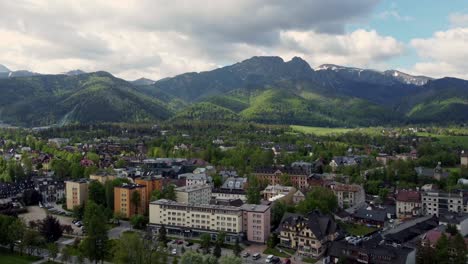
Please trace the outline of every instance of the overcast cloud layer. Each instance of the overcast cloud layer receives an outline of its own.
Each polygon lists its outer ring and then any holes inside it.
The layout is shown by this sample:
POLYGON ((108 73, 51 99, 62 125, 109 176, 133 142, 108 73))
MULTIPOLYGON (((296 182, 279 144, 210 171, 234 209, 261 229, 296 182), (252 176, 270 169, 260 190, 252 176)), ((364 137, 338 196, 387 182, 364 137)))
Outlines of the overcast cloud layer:
POLYGON ((143 76, 156 79, 191 71, 202 71, 229 64, 257 55, 277 55, 289 60, 292 56, 301 56, 314 67, 324 63, 332 63, 362 67, 385 68, 387 60, 404 55, 406 48, 416 48, 422 60, 408 71, 433 76, 438 74, 466 77, 468 56, 465 46, 468 40, 467 14, 454 14, 450 17, 453 27, 444 32, 437 32, 429 39, 415 39, 408 43, 403 43, 391 36, 384 36, 374 30, 357 29, 351 32, 346 32, 346 26, 355 23, 364 23, 372 14, 379 0, 355 0, 351 1, 335 0, 235 0, 197 0, 98 1, 94 0, 66 1, 17 0, 0 2, 0 63, 12 69, 25 69, 45 73, 56 73, 78 68, 87 71, 105 70, 124 78, 133 79, 143 76), (444 66, 444 72, 438 72, 436 68, 444 66), (465 50, 461 54, 454 51, 465 50))

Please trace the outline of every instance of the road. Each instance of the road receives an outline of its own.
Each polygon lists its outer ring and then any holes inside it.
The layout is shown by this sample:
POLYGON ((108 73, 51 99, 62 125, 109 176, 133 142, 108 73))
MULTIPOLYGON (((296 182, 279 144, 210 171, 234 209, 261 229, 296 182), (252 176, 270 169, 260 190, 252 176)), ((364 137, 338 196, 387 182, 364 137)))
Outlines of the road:
POLYGON ((122 233, 126 231, 133 230, 129 221, 126 221, 120 220, 120 225, 111 229, 108 231, 108 235, 110 239, 115 239, 119 238, 122 234, 122 233))

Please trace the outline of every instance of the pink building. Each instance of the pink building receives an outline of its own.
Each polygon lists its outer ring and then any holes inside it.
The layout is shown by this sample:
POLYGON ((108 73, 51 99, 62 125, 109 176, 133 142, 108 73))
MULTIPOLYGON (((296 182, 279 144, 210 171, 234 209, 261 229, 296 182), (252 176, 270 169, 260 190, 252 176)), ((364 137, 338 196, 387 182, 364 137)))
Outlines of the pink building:
POLYGON ((270 231, 271 227, 270 225, 271 213, 270 206, 264 205, 244 204, 241 208, 243 212, 243 221, 244 229, 247 234, 247 240, 253 242, 261 243, 265 243, 270 235, 270 231))

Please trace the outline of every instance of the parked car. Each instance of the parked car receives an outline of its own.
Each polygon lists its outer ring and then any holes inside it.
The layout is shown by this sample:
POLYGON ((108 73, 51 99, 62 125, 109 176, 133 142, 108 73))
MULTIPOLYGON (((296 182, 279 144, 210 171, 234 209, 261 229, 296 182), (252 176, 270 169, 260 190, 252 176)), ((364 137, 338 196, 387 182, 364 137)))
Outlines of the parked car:
POLYGON ((268 255, 265 261, 267 263, 272 263, 272 259, 275 257, 272 255, 268 255))
POLYGON ((242 255, 242 257, 247 258, 251 255, 250 254, 249 252, 244 252, 242 255))
POLYGON ((189 247, 193 245, 193 242, 188 242, 187 245, 189 247))
POLYGON ((172 249, 171 254, 173 255, 177 255, 177 249, 173 248, 175 249, 172 249))
POLYGON ((179 245, 183 244, 185 242, 181 240, 177 240, 176 244, 177 243, 179 245))
POLYGON ((257 260, 261 258, 261 254, 259 253, 254 253, 252 256, 253 261, 254 260, 257 260))
POLYGON ((286 259, 284 259, 282 263, 285 264, 291 264, 291 260, 288 258, 286 259))

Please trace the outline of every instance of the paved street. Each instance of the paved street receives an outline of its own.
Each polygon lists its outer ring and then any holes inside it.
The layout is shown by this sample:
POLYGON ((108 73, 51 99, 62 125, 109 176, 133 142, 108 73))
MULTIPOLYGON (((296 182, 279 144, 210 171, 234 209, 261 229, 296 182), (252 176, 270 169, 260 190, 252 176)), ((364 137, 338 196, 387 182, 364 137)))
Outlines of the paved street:
POLYGON ((114 239, 119 238, 122 234, 122 233, 126 231, 133 230, 129 221, 125 221, 121 220, 120 223, 120 225, 109 230, 108 234, 110 239, 114 239))

